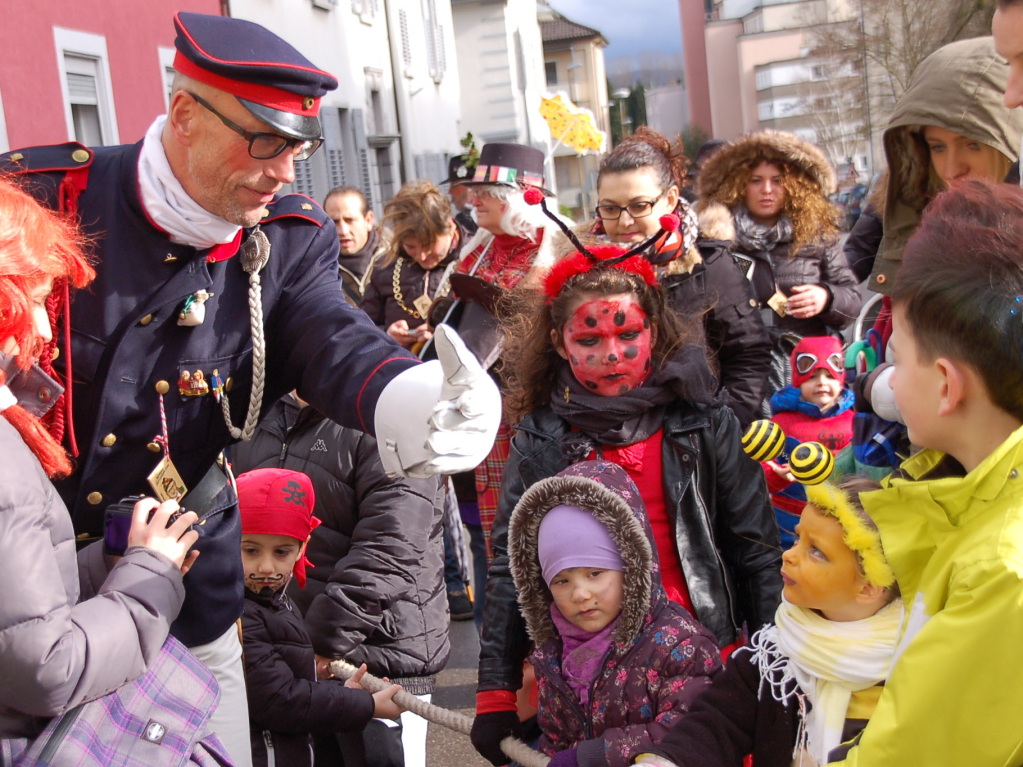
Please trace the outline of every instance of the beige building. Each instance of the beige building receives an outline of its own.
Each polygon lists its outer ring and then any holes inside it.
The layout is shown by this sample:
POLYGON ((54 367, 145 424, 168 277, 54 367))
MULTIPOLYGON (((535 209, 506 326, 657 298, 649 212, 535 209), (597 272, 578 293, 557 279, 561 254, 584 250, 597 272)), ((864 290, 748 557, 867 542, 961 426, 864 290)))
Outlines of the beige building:
POLYGON ((850 0, 792 0, 788 2, 717 0, 712 17, 706 21, 705 33, 713 135, 727 139, 749 131, 768 128, 790 131, 823 147, 843 175, 847 174, 849 157, 858 174, 869 174, 869 150, 863 134, 864 120, 860 110, 862 73, 850 66, 839 66, 826 56, 813 54, 818 32, 825 25, 856 24, 857 12, 850 0))
MULTIPOLYGON (((490 142, 513 142, 535 147, 546 153, 550 135, 546 124, 539 111, 540 100, 546 89, 544 84, 543 49, 535 0, 450 0, 454 31, 460 87, 461 135, 471 131, 482 144, 490 142)), ((545 171, 549 187, 554 180, 553 165, 548 161, 545 171)))
POLYGON ((338 77, 339 87, 323 97, 320 115, 325 141, 324 146, 306 162, 296 163, 296 178, 292 188, 321 202, 329 189, 341 185, 360 187, 377 215, 405 181, 423 177, 438 181, 446 176, 448 156, 459 152, 459 83, 450 0, 317 0, 298 6, 286 0, 231 0, 231 14, 263 25, 294 45, 314 63, 338 77))
MULTIPOLYGON (((548 94, 564 93, 572 103, 593 112, 597 129, 610 134, 604 50, 608 43, 599 31, 571 21, 542 3, 537 7, 543 46, 545 82, 548 94)), ((601 155, 594 153, 581 155, 571 148, 561 145, 553 152, 559 204, 571 211, 571 217, 580 220, 592 216, 596 206, 596 177, 601 155)), ((552 147, 557 143, 557 137, 553 136, 552 147)))

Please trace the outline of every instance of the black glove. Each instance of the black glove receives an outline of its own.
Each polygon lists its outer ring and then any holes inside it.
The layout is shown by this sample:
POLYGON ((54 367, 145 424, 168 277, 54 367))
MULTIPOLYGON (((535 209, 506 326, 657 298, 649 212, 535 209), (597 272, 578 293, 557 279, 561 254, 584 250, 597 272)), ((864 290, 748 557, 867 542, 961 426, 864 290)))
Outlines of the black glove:
POLYGON ((474 718, 470 734, 471 743, 476 750, 496 767, 509 764, 512 760, 500 749, 500 743, 505 737, 512 736, 522 738, 522 727, 516 711, 498 711, 489 713, 477 714, 474 718))

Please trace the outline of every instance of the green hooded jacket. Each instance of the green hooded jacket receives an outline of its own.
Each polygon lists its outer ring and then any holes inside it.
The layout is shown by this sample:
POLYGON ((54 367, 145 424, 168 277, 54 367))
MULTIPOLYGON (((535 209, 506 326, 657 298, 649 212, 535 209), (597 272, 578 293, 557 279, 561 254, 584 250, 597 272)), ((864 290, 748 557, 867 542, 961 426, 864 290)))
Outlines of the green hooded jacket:
POLYGON ((1011 160, 1017 159, 1023 132, 1023 109, 1007 109, 1003 102, 1009 68, 1005 61, 997 54, 991 36, 950 43, 928 56, 916 69, 907 89, 894 108, 884 135, 884 145, 889 171, 883 214, 884 234, 867 286, 872 290, 888 295, 894 286, 895 275, 907 241, 916 229, 923 209, 936 191, 930 179, 930 156, 921 131, 921 126, 937 126, 991 146, 1011 160))

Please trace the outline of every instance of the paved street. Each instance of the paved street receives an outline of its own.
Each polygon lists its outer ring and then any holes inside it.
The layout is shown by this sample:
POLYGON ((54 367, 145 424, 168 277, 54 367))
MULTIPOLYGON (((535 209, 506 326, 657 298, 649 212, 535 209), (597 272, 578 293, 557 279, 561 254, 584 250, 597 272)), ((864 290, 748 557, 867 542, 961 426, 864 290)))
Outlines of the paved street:
MULTIPOLYGON (((476 672, 479 644, 474 622, 470 620, 450 623, 452 654, 446 668, 439 676, 438 688, 431 701, 437 705, 472 716, 474 712, 476 681, 476 672)), ((468 737, 431 723, 428 730, 427 747, 427 763, 429 767, 489 767, 489 763, 478 755, 472 747, 468 737)))

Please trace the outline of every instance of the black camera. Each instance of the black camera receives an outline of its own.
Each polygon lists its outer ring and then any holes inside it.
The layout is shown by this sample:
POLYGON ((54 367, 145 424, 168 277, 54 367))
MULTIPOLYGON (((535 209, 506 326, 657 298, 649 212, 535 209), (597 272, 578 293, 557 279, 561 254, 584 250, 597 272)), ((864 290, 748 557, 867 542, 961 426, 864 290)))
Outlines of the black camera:
MULTIPOLYGON (((122 556, 128 545, 128 538, 135 505, 146 496, 134 495, 123 498, 118 502, 107 507, 104 518, 104 529, 103 548, 104 554, 115 556, 122 556)), ((179 510, 173 514, 168 521, 168 528, 184 511, 179 510)), ((149 512, 149 520, 153 515, 155 509, 149 512)))

